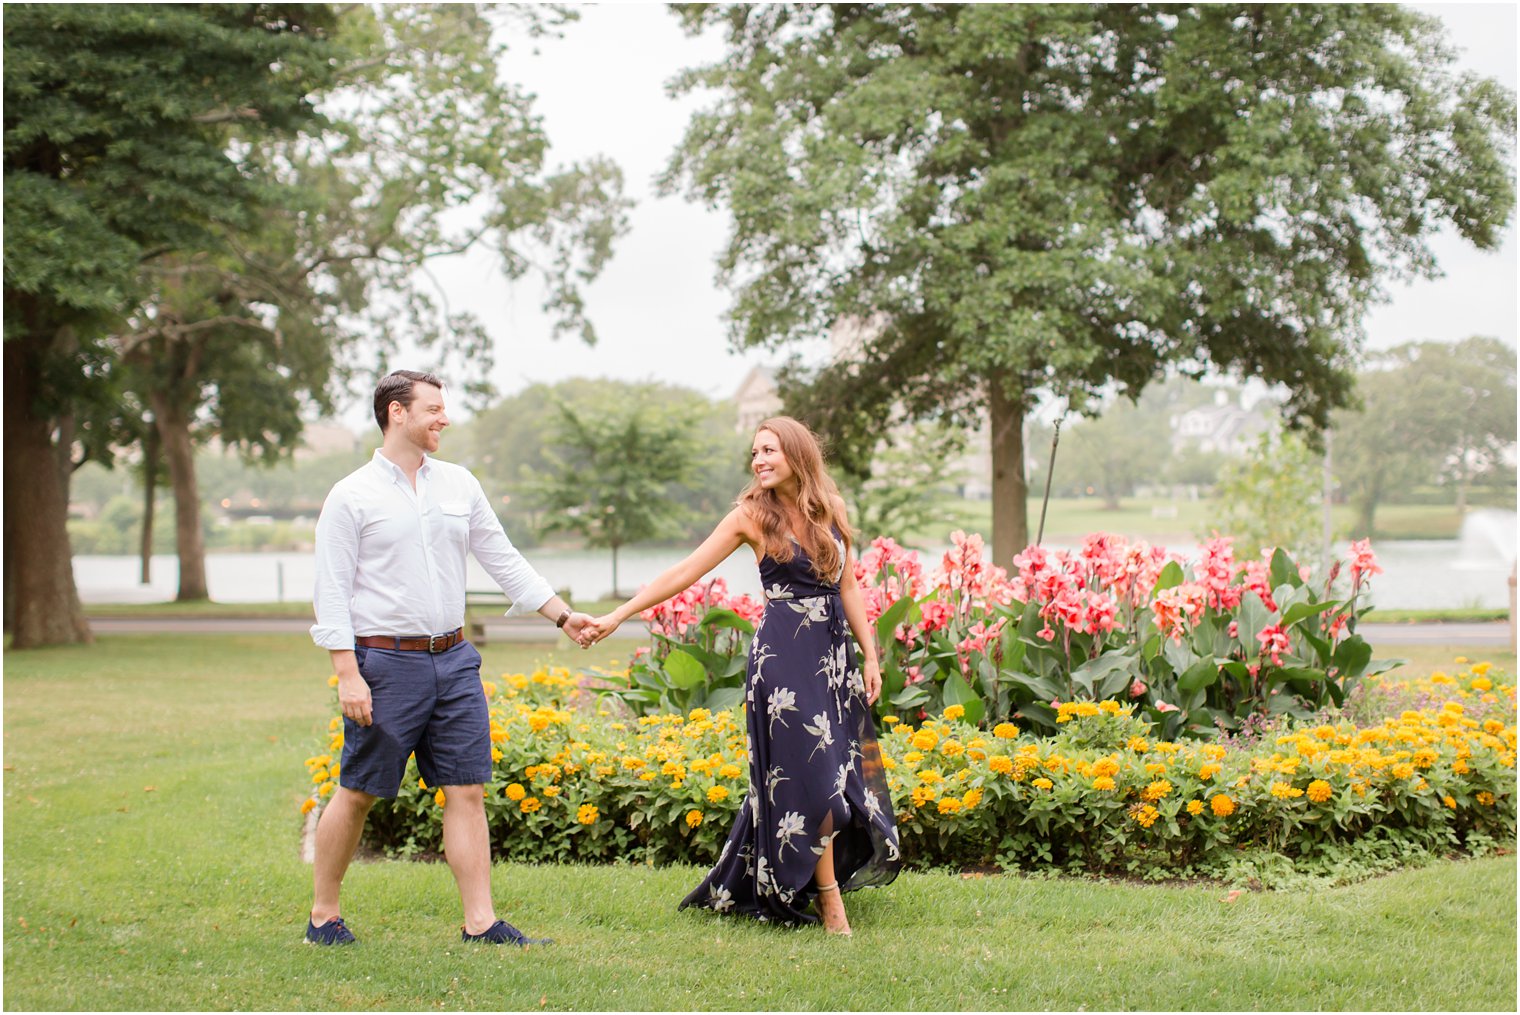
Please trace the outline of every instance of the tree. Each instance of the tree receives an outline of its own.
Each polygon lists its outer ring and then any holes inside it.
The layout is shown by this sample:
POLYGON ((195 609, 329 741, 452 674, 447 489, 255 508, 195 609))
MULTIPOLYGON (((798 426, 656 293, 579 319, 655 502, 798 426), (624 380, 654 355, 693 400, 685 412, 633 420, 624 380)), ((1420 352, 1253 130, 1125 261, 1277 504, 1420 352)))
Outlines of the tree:
POLYGON ((245 225, 257 219, 261 205, 256 179, 230 142, 230 125, 256 123, 266 130, 292 132, 315 115, 307 96, 325 85, 331 72, 330 11, 325 5, 48 5, 8 4, 5 18, 4 497, 7 612, 16 648, 91 640, 74 587, 65 519, 71 438, 80 408, 108 405, 109 354, 99 340, 144 295, 143 265, 175 252, 215 248, 220 224, 245 225))
POLYGON ((661 406, 672 418, 687 421, 694 446, 690 483, 670 489, 667 494, 686 509, 680 537, 690 540, 702 539, 731 506, 747 479, 748 434, 735 434, 733 404, 714 401, 693 390, 670 384, 585 378, 572 378, 553 384, 534 384, 475 415, 448 441, 448 449, 495 493, 510 499, 502 518, 515 540, 529 540, 543 533, 553 519, 549 503, 533 481, 554 468, 552 454, 560 427, 560 405, 569 406, 576 415, 600 415, 608 406, 629 405, 661 406))
POLYGON ((499 252, 509 279, 534 271, 543 276, 558 329, 595 341, 578 288, 597 275, 626 224, 620 172, 604 159, 551 172, 546 167, 547 140, 527 96, 500 78, 506 34, 541 36, 572 15, 553 6, 499 12, 470 5, 382 6, 345 7, 336 36, 349 55, 322 107, 332 113, 322 130, 296 137, 250 137, 265 185, 282 196, 252 227, 230 231, 222 252, 158 263, 153 296, 116 340, 121 356, 133 363, 161 443, 175 495, 180 601, 207 597, 195 445, 215 435, 253 460, 273 462, 296 446, 305 414, 327 412, 361 349, 383 354, 404 340, 458 366, 467 398, 483 395, 493 349, 480 322, 442 307, 430 292, 429 261, 487 243, 499 252))
POLYGON ((1371 358, 1357 379, 1361 408, 1336 413, 1333 422, 1334 442, 1333 471, 1342 491, 1355 510, 1353 536, 1370 537, 1376 533, 1376 508, 1399 492, 1446 477, 1454 483, 1459 512, 1465 506, 1468 488, 1478 472, 1499 468, 1502 449, 1516 439, 1516 370, 1513 350, 1490 338, 1471 338, 1458 343, 1410 343, 1371 358))
MULTIPOLYGON (((883 535, 905 542, 944 518, 943 505, 953 486, 964 477, 951 465, 964 448, 964 435, 931 421, 904 425, 892 438, 883 441, 871 458, 867 475, 842 470, 839 485, 851 508, 851 522, 863 544, 883 535)), ((944 530, 934 536, 944 537, 944 530)))
POLYGON ((831 438, 845 466, 859 472, 892 408, 963 424, 985 408, 992 432, 995 561, 1004 565, 1026 540, 1023 418, 1041 392, 1064 399, 1078 412, 1101 393, 1135 394, 1171 364, 1193 377, 1213 368, 1286 386, 1285 417, 1296 426, 1322 426, 1349 397, 1363 313, 1386 279, 1436 271, 1425 238, 1446 222, 1479 247, 1494 247, 1510 214, 1513 95, 1494 81, 1456 73, 1437 21, 1395 5, 1123 5, 677 4, 687 30, 724 29, 728 55, 678 78, 676 91, 714 90, 716 101, 695 115, 662 183, 732 213, 733 230, 718 279, 735 290, 732 339, 739 345, 777 348, 850 320, 872 322, 859 357, 784 378, 786 404, 831 438))
POLYGON ((1084 491, 1090 489, 1102 497, 1106 510, 1119 510, 1122 497, 1133 495, 1135 487, 1163 473, 1172 454, 1167 418, 1151 406, 1140 406, 1125 399, 1118 399, 1096 418, 1074 421, 1063 433, 1054 474, 1065 484, 1074 485, 1084 491))
MULTIPOLYGON (((1322 493, 1320 479, 1322 457, 1311 449, 1303 437, 1291 431, 1263 432, 1252 452, 1244 458, 1229 461, 1221 471, 1215 490, 1219 533, 1233 537, 1237 559, 1258 559, 1263 548, 1282 548, 1298 559, 1314 550, 1319 540, 1318 519, 1322 493)), ((1199 533, 1202 538, 1214 533, 1199 533)))
POLYGON ((564 530, 580 533, 590 545, 612 550, 612 596, 618 597, 618 552, 622 546, 677 533, 688 510, 672 494, 690 485, 695 473, 700 447, 695 437, 691 420, 655 402, 629 402, 595 411, 581 411, 560 402, 544 452, 549 467, 532 482, 548 513, 544 528, 549 531, 564 530))

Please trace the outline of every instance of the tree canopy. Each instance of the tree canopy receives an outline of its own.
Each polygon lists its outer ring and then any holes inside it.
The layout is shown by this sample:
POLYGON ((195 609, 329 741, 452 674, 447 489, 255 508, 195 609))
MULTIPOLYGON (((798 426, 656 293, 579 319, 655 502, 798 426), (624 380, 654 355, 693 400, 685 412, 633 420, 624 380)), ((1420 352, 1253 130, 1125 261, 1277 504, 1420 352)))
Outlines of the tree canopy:
POLYGON ((718 275, 734 292, 732 333, 736 344, 774 348, 821 334, 841 320, 873 321, 859 355, 812 374, 793 372, 783 395, 859 469, 895 405, 915 416, 963 423, 985 408, 993 426, 994 558, 1003 565, 1027 538, 1022 420, 1039 394, 1055 395, 1080 411, 1110 390, 1132 397, 1170 365, 1195 377, 1213 369, 1284 386, 1284 416, 1299 426, 1324 426, 1331 410, 1349 401, 1364 312, 1386 280, 1436 271, 1426 238, 1447 223, 1477 247, 1495 246, 1512 207, 1513 95, 1494 81, 1459 72, 1437 21, 1397 5, 690 4, 676 7, 689 31, 716 26, 726 34, 726 56, 677 79, 677 92, 711 91, 708 107, 694 115, 663 182, 731 213, 734 227, 718 275))

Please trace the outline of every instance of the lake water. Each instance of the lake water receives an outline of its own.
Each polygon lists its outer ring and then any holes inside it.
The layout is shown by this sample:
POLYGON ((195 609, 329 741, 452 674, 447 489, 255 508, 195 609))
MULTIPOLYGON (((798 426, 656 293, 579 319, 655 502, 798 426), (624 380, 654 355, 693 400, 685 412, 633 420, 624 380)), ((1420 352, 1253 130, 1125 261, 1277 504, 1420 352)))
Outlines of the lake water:
MULTIPOLYGON (((1497 541, 1465 539, 1432 541, 1383 541, 1373 546, 1385 573, 1373 579, 1374 603, 1387 609, 1503 608, 1508 606, 1508 577, 1514 561, 1514 514, 1508 513, 1508 545, 1504 546, 1502 526, 1497 541)), ((207 577, 211 598, 224 602, 310 601, 314 582, 313 555, 297 553, 222 553, 207 556, 207 577)), ((121 556, 75 556, 73 569, 81 598, 86 603, 163 601, 173 599, 177 586, 177 559, 170 554, 153 557, 151 586, 138 585, 138 558, 121 556)), ((604 551, 529 550, 524 555, 555 588, 568 588, 577 599, 602 598, 612 589, 610 555, 604 551)), ((620 585, 627 595, 682 558, 683 548, 631 548, 619 554, 620 585)), ((759 596, 760 586, 752 552, 743 547, 712 572, 726 580, 731 591, 759 596)), ((481 591, 495 589, 492 581, 471 557, 468 588, 481 591)), ((943 548, 921 554, 928 570, 938 561, 943 548)), ((1194 554, 1196 547, 1178 543, 1168 549, 1194 554)))

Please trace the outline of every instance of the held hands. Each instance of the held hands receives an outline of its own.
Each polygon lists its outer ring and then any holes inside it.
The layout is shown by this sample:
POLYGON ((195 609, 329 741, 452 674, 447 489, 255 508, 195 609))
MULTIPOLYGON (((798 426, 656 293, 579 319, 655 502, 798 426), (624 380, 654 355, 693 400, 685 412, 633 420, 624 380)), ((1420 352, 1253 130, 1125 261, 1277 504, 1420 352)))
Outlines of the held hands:
POLYGON ((602 637, 597 633, 595 620, 587 614, 580 612, 574 612, 565 622, 563 626, 564 632, 584 649, 588 649, 602 637))

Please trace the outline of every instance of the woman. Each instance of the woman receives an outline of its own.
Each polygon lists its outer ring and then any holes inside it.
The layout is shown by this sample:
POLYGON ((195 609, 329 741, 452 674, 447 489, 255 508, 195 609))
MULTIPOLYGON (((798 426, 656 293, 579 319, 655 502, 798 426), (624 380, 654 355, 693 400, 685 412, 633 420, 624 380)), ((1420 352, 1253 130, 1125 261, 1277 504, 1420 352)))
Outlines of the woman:
POLYGON ((824 467, 818 439, 798 421, 782 415, 760 423, 751 450, 752 481, 711 535, 685 560, 667 570, 623 606, 595 622, 602 638, 630 617, 685 590, 743 544, 755 549, 767 605, 751 642, 746 681, 749 793, 715 867, 682 904, 791 924, 820 922, 833 934, 851 933, 840 891, 890 883, 900 866, 897 833, 870 709, 882 688, 875 641, 855 579, 844 504, 824 467), (865 662, 858 666, 846 623, 861 646, 865 662), (805 911, 815 899, 817 916, 805 911))

